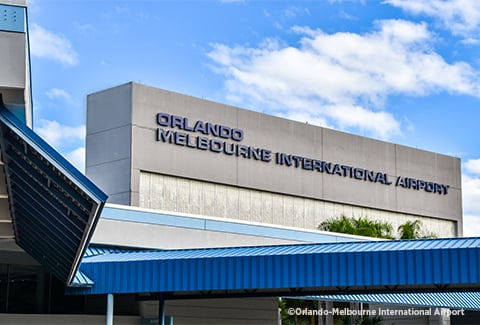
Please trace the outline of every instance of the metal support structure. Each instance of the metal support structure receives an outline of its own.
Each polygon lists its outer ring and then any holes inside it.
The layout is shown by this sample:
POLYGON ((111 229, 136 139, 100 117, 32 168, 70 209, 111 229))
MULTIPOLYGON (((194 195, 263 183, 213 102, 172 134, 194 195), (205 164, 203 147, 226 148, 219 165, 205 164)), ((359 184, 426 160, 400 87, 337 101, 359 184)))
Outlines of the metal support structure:
MULTIPOLYGON (((334 323, 333 315, 332 313, 328 313, 328 315, 326 317, 326 325, 333 325, 334 323)), ((327 310, 332 311, 334 307, 333 302, 334 301, 326 301, 325 305, 326 309, 327 310)))
POLYGON ((161 295, 160 294, 159 302, 158 317, 159 321, 159 325, 165 325, 165 301, 161 295))
POLYGON ((108 295, 107 293, 107 304, 106 321, 106 325, 113 325, 114 307, 114 298, 113 294, 109 293, 108 295))

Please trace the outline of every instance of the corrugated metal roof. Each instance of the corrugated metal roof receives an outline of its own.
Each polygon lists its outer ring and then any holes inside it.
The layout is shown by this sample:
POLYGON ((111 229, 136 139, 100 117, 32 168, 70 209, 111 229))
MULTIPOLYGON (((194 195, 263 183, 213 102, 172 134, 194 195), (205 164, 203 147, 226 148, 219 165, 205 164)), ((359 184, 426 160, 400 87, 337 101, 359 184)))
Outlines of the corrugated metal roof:
POLYGON ((72 287, 89 287, 93 286, 94 282, 86 276, 86 275, 79 271, 77 271, 75 275, 74 279, 70 285, 72 287))
POLYGON ((480 288, 480 238, 457 238, 453 239, 430 239, 406 241, 361 242, 268 246, 254 247, 197 249, 160 251, 147 251, 100 255, 85 258, 80 269, 96 283, 92 288, 77 293, 89 294, 98 293, 170 292, 188 292, 234 290, 282 290, 286 291, 301 288, 301 291, 337 291, 341 288, 364 291, 373 290, 399 290, 421 288, 437 289, 452 288, 480 288))
POLYGON ((359 302, 375 304, 402 305, 425 307, 433 307, 457 309, 480 310, 480 292, 464 292, 432 292, 410 293, 392 293, 370 294, 352 294, 330 295, 306 296, 300 298, 305 299, 327 301, 352 302, 359 302))
MULTIPOLYGON (((121 249, 113 247, 88 246, 84 253, 84 257, 90 257, 94 256, 110 254, 125 253, 130 250, 125 249, 121 249)), ((70 285, 72 287, 89 287, 93 286, 94 282, 83 273, 78 270, 74 278, 74 279, 70 285)))
POLYGON ((86 259, 83 263, 90 263, 106 261, 113 261, 144 260, 155 259, 159 260, 172 259, 205 258, 245 256, 280 255, 297 255, 317 253, 350 253, 412 251, 423 250, 421 251, 466 248, 476 248, 480 247, 480 238, 452 238, 450 239, 397 240, 395 241, 375 241, 332 243, 304 244, 280 245, 245 247, 238 247, 195 249, 161 250, 137 250, 127 251, 123 254, 99 255, 95 258, 86 259))
POLYGON ((94 256, 101 255, 116 253, 125 253, 131 251, 131 250, 115 248, 116 247, 110 247, 92 246, 88 246, 85 252, 84 257, 90 257, 94 256))
POLYGON ((81 259, 95 227, 101 210, 107 198, 105 194, 50 146, 10 112, 0 105, 0 143, 4 165, 10 211, 13 222, 16 243, 58 278, 68 284, 72 282, 81 259))

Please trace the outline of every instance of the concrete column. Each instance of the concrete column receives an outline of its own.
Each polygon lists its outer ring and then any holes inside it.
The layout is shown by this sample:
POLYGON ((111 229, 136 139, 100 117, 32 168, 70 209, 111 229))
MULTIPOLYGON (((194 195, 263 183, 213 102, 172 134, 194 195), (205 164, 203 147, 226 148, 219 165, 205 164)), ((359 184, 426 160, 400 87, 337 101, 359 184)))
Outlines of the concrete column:
MULTIPOLYGON (((319 315, 317 318, 317 324, 315 325, 325 325, 324 318, 325 318, 324 315, 319 315)), ((317 301, 318 305, 318 310, 325 310, 325 306, 324 301, 320 300, 317 301)))
POLYGON ((433 314, 429 316, 429 325, 450 325, 450 310, 447 308, 443 308, 437 307, 439 308, 433 308, 429 309, 431 310, 433 314))

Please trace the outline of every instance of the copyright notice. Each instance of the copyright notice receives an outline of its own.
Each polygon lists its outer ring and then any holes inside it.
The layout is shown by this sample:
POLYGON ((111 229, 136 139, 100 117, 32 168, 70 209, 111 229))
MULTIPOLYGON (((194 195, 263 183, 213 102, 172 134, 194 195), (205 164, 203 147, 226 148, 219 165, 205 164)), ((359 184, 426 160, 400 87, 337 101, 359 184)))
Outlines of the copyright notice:
POLYGON ((366 309, 335 308, 327 309, 313 309, 296 307, 298 308, 289 308, 287 312, 291 316, 330 316, 328 315, 337 316, 365 316, 369 317, 384 316, 429 316, 433 315, 446 316, 465 316, 465 309, 433 308, 418 309, 416 308, 392 309, 388 308, 366 309))

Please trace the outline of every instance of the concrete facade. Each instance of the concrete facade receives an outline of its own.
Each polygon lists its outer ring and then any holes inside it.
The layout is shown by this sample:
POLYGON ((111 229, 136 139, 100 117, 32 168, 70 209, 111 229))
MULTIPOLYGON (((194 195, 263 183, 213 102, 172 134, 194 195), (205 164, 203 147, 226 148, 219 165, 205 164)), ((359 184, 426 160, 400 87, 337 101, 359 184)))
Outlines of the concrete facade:
POLYGON ((31 128, 32 122, 30 83, 29 46, 28 42, 26 12, 26 1, 22 0, 12 0, 8 1, 1 1, 0 6, 2 10, 2 18, 0 21, 0 52, 2 55, 0 62, 0 92, 5 106, 22 118, 31 128))
MULTIPOLYGON (((409 220, 420 217, 409 214, 358 206, 294 196, 284 194, 237 187, 229 185, 217 184, 159 174, 140 172, 140 206, 151 209, 174 211, 224 218, 232 218, 240 220, 314 229, 329 216, 366 216, 370 219, 380 221, 388 219, 395 231, 402 224, 409 220)), ((455 224, 448 220, 429 217, 422 217, 423 223, 428 225, 429 231, 440 237, 447 237, 456 233, 455 224)))
MULTIPOLYGON (((30 73, 27 38, 26 15, 26 2, 23 0, 2 0, 0 3, 0 9, 2 13, 0 21, 0 103, 23 119, 28 126, 32 127, 32 120, 30 86, 30 73)), ((13 239, 13 233, 12 222, 8 208, 8 198, 5 183, 0 184, 0 249, 4 244, 5 240, 9 246, 9 241, 13 239)), ((0 171, 0 177, 4 177, 3 165, 0 171)), ((4 163, 0 161, 0 166, 4 163)))
POLYGON ((86 174, 110 195, 110 202, 157 209, 170 209, 176 211, 310 228, 315 228, 321 221, 344 214, 357 217, 364 216, 393 222, 395 227, 399 221, 418 219, 437 232, 437 236, 456 236, 462 234, 460 159, 453 157, 353 135, 238 108, 134 83, 130 83, 89 95, 87 99, 87 147, 86 174), (203 133, 201 128, 193 130, 196 126, 208 123, 237 133, 237 138, 203 133), (247 150, 255 150, 259 154, 246 153, 247 150))
POLYGON ((200 215, 186 214, 118 205, 107 204, 103 211, 95 232, 91 240, 92 244, 100 246, 108 246, 131 247, 149 249, 178 249, 228 247, 263 246, 286 244, 319 243, 331 243, 358 241, 379 240, 366 237, 322 231, 305 229, 298 227, 288 227, 270 224, 237 220, 229 218, 219 218, 200 215))

